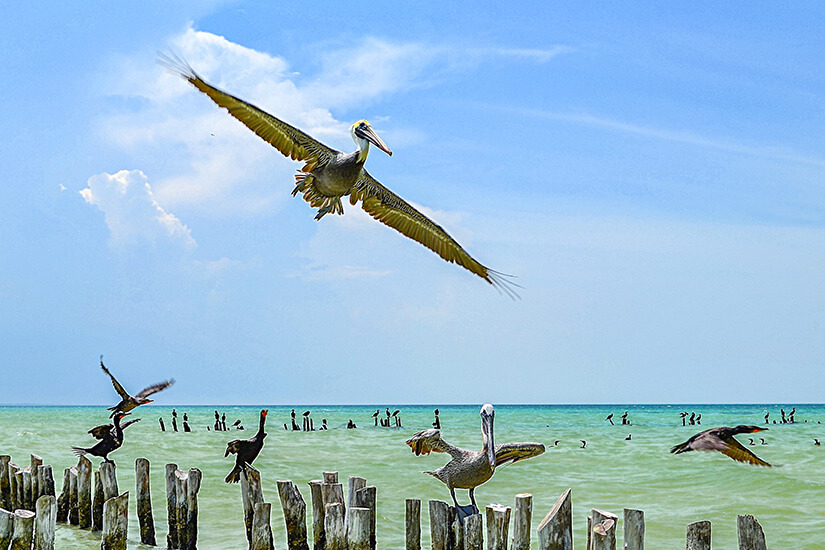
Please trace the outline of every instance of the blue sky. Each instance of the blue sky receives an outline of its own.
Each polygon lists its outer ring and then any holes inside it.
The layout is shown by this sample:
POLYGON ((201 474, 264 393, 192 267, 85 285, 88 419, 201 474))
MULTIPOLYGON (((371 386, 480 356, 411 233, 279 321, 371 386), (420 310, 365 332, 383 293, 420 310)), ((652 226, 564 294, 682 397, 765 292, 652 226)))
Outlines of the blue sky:
POLYGON ((173 404, 822 402, 825 331, 825 9, 821 2, 778 4, 537 2, 519 5, 425 2, 411 6, 372 2, 354 4, 239 2, 145 2, 132 4, 33 2, 6 12, 0 24, 0 186, 0 403, 113 403, 114 393, 96 364, 100 353, 125 386, 134 390, 169 376, 179 381, 157 401, 173 404), (372 175, 443 225, 479 262, 519 278, 521 300, 511 301, 475 276, 372 220, 357 207, 315 223, 310 205, 290 195, 297 163, 288 160, 155 61, 157 51, 178 51, 207 80, 306 130, 337 149, 353 150, 347 129, 354 120, 368 118, 395 154, 391 158, 374 150, 366 164, 372 175))

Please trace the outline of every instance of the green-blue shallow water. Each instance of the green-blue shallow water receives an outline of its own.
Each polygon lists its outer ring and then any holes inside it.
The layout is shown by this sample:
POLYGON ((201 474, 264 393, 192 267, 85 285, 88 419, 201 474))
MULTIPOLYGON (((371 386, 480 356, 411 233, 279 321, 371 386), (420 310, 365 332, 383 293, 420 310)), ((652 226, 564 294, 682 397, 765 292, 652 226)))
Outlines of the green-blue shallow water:
MULTIPOLYGON (((623 507, 645 510, 647 548, 683 548, 686 525, 694 521, 710 520, 714 548, 736 548, 736 515, 753 514, 763 526, 770 549, 825 549, 825 518, 820 510, 825 498, 825 448, 814 446, 814 438, 825 441, 825 405, 796 405, 795 424, 769 424, 769 430, 755 435, 754 452, 775 467, 763 468, 739 464, 718 453, 702 452, 672 455, 669 448, 705 428, 723 425, 763 424, 766 411, 778 422, 780 405, 714 405, 516 406, 496 405, 495 442, 536 441, 549 446, 545 455, 496 470, 494 477, 475 491, 480 506, 495 502, 512 506, 517 493, 533 494, 533 548, 537 548, 535 528, 563 491, 572 487, 575 547, 584 548, 586 517, 592 507, 622 515, 623 507), (681 426, 680 411, 702 413, 702 426, 681 426), (619 416, 628 410, 631 426, 621 426, 619 416), (604 420, 612 412, 616 426, 604 420), (587 448, 582 450, 580 440, 587 440, 587 448)), ((320 478, 323 471, 338 471, 342 481, 353 475, 364 477, 378 490, 378 548, 404 548, 405 498, 420 498, 423 512, 429 499, 451 500, 445 487, 434 478, 420 473, 448 462, 444 454, 415 457, 403 442, 414 432, 431 426, 434 406, 400 406, 403 428, 374 428, 372 414, 380 406, 317 406, 296 408, 299 425, 302 411, 311 409, 316 429, 326 417, 329 431, 301 432, 284 431, 291 407, 269 406, 266 444, 255 465, 262 473, 265 500, 273 503, 272 525, 277 548, 286 548, 285 531, 275 481, 291 478, 309 503, 308 481, 320 478), (346 430, 347 420, 353 419, 359 429, 346 430)), ((164 465, 174 461, 182 470, 197 466, 204 474, 199 499, 199 549, 246 548, 239 486, 222 482, 234 461, 223 457, 226 441, 254 434, 260 407, 218 407, 230 423, 241 418, 246 431, 216 432, 206 430, 213 424, 215 407, 177 407, 179 428, 185 411, 194 432, 171 432, 171 406, 144 406, 133 411, 144 420, 127 429, 124 446, 110 456, 117 462, 120 489, 134 491, 134 462, 139 456, 150 459, 156 528, 160 543, 166 533, 164 465), (168 432, 160 433, 158 417, 164 416, 168 432)), ((85 431, 109 420, 103 407, 0 407, 0 454, 10 454, 16 463, 26 465, 32 452, 53 466, 59 493, 63 469, 77 463, 68 446, 91 446, 94 441, 85 431)), ((459 447, 481 449, 479 406, 439 406, 443 438, 459 447)), ((99 539, 90 533, 61 525, 56 546, 61 549, 99 548, 99 539)), ((134 501, 130 503, 130 548, 141 548, 134 501)), ((429 528, 425 512, 422 521, 422 547, 429 548, 429 528)), ((457 491, 460 503, 468 502, 466 491, 457 491)), ((748 435, 738 437, 748 447, 748 435)), ((787 413, 794 405, 782 405, 787 413)))

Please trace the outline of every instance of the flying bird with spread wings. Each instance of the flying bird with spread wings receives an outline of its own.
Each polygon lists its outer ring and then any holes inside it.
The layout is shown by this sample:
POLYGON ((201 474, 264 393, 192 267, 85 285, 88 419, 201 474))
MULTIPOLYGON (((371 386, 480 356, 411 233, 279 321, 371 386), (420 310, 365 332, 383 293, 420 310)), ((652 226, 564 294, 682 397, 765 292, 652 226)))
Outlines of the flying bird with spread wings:
POLYGON ((750 464, 770 467, 771 465, 757 456, 740 443, 734 436, 743 433, 755 433, 768 429, 750 425, 740 425, 733 428, 729 427, 719 427, 708 429, 693 436, 683 443, 673 447, 670 452, 677 454, 697 450, 703 450, 718 451, 737 461, 750 464))
POLYGON ((358 148, 355 152, 345 153, 329 147, 297 128, 245 101, 211 85, 198 75, 188 63, 178 57, 159 53, 158 62, 187 81, 285 156, 306 163, 295 176, 296 184, 291 195, 301 194, 311 207, 319 209, 314 219, 319 220, 328 213, 343 214, 342 198, 348 196, 350 204, 355 205, 360 201, 362 209, 375 219, 427 247, 448 262, 455 263, 475 274, 512 298, 518 297, 513 288, 517 286, 508 276, 488 268, 473 258, 439 225, 420 212, 369 174, 364 168, 371 144, 391 156, 392 152, 366 120, 360 120, 351 125, 350 133, 358 148))
POLYGON ((115 416, 116 412, 128 412, 141 405, 153 402, 153 400, 148 397, 173 385, 176 380, 172 379, 166 381, 154 384, 145 388, 133 397, 124 388, 115 378, 104 364, 102 354, 100 360, 100 365, 104 373, 110 377, 114 388, 121 398, 121 401, 116 405, 107 409, 112 411, 110 418, 115 416))

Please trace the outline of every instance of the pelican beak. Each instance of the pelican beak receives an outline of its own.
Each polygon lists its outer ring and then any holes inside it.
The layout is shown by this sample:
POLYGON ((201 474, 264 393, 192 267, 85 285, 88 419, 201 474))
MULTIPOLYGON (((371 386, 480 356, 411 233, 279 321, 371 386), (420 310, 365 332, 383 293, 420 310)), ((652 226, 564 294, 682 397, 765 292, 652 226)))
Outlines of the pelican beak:
POLYGON ((482 425, 485 447, 486 447, 487 457, 491 468, 494 469, 496 464, 494 437, 494 413, 488 414, 484 410, 481 415, 482 417, 482 425))
POLYGON ((363 127, 356 127, 355 132, 358 136, 370 142, 389 155, 392 156, 392 152, 369 124, 363 127))

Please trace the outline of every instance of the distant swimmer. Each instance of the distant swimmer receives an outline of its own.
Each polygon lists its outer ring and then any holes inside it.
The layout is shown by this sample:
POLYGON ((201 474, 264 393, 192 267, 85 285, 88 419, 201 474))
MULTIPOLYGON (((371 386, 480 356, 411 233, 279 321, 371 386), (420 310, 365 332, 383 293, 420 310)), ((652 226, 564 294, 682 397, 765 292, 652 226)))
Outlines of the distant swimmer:
POLYGON ((263 408, 260 413, 259 429, 254 436, 246 440, 233 440, 228 443, 225 453, 225 458, 230 454, 236 454, 235 465, 225 479, 225 483, 235 483, 240 481, 240 476, 241 472, 248 464, 250 467, 259 454, 264 444, 264 440, 267 435, 264 430, 265 423, 268 410, 263 408))
POLYGON ((114 406, 107 409, 113 411, 109 418, 113 418, 117 412, 128 412, 141 405, 153 402, 153 400, 148 397, 173 385, 175 381, 172 379, 154 384, 145 388, 133 397, 129 394, 110 372, 104 364, 102 354, 100 357, 100 365, 103 372, 109 376, 114 388, 121 398, 121 402, 114 406))
POLYGON ((605 420, 610 422, 611 425, 614 425, 613 418, 613 413, 610 413, 606 418, 605 420))
POLYGON ((697 450, 715 450, 721 452, 734 460, 755 465, 770 466, 769 464, 744 447, 734 436, 739 434, 759 432, 768 429, 754 426, 740 425, 733 428, 729 427, 718 427, 703 431, 693 436, 683 443, 673 447, 670 452, 677 454, 697 450))
POLYGON ((586 448, 587 442, 584 440, 580 440, 582 444, 583 445, 579 448, 585 449, 583 448, 586 448))

